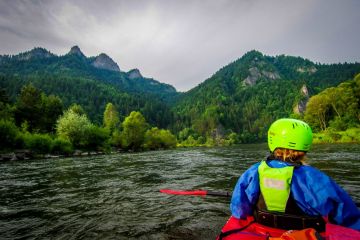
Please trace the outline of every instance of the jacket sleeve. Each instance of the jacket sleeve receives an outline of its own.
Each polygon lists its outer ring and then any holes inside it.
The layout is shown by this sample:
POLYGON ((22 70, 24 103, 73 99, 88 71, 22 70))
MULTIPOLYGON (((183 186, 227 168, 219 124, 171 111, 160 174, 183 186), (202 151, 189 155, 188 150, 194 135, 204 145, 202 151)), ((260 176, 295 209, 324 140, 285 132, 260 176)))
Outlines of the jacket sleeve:
POLYGON ((230 207, 232 214, 235 218, 240 218, 244 219, 248 216, 253 215, 253 210, 259 195, 260 188, 259 187, 259 182, 258 167, 260 163, 257 163, 249 168, 249 169, 242 174, 237 183, 234 189, 232 196, 230 207))
POLYGON ((352 200, 350 196, 328 176, 313 167, 308 166, 304 166, 295 170, 291 188, 293 196, 300 208, 306 213, 310 215, 316 215, 327 216, 329 220, 338 224, 358 230, 360 230, 360 211, 352 200))

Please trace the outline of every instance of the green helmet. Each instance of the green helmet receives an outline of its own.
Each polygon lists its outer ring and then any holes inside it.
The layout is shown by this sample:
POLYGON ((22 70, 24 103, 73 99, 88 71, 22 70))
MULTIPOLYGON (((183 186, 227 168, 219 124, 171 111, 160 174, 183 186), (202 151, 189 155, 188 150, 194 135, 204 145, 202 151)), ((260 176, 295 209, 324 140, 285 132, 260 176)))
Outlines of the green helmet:
POLYGON ((285 119, 280 119, 274 122, 270 127, 268 133, 268 145, 272 153, 276 148, 284 148, 302 151, 307 151, 310 149, 312 142, 312 135, 313 137, 312 131, 309 125, 302 121, 296 119, 292 119, 284 118, 285 119))

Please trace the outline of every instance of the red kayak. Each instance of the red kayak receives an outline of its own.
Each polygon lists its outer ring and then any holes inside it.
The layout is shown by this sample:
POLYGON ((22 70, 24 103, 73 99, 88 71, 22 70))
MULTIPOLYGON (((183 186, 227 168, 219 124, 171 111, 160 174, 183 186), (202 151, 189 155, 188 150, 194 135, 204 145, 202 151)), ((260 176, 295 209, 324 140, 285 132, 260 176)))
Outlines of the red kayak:
MULTIPOLYGON (((284 237, 289 230, 278 229, 265 226, 254 222, 254 217, 249 217, 245 220, 238 219, 234 217, 230 217, 230 218, 222 229, 221 234, 217 238, 217 240, 261 240, 276 238, 281 239, 317 239, 310 237, 310 231, 309 233, 304 230, 303 231, 303 236, 309 235, 309 237, 299 238, 290 238, 284 237), (281 238, 279 237, 284 236, 281 238)), ((326 225, 326 231, 320 234, 323 239, 330 240, 352 240, 356 239, 360 240, 360 232, 352 229, 328 223, 326 225)))

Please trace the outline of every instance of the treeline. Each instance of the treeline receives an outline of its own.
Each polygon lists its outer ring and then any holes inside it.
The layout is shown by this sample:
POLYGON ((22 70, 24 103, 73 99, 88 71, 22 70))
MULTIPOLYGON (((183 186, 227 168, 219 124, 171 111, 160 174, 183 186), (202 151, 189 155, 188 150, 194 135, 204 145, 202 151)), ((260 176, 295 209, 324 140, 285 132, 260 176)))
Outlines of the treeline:
MULTIPOLYGON (((69 54, 59 57, 39 48, 18 56, 0 58, 0 88, 6 89, 9 107, 1 110, 3 119, 10 115, 19 130, 26 129, 31 133, 50 134, 57 136, 56 122, 65 109, 69 109, 74 102, 80 105, 88 120, 95 126, 104 127, 104 110, 110 102, 116 107, 120 122, 117 131, 109 132, 110 146, 125 148, 119 141, 124 119, 134 111, 139 112, 145 118, 148 125, 163 129, 168 129, 176 135, 178 146, 203 146, 226 145, 238 143, 266 142, 267 130, 272 122, 279 118, 290 116, 304 118, 293 113, 299 102, 304 103, 311 96, 318 94, 325 89, 329 88, 328 92, 321 94, 310 101, 309 111, 306 115, 315 131, 343 131, 356 125, 353 112, 353 98, 346 86, 333 91, 334 86, 353 78, 360 70, 360 63, 334 64, 330 65, 314 63, 307 59, 282 55, 274 57, 264 55, 257 51, 251 51, 235 61, 217 71, 213 76, 186 93, 177 93, 172 87, 144 78, 130 78, 127 73, 94 68, 90 63, 95 59, 73 54, 69 54), (29 83, 45 92, 35 94, 38 100, 28 106, 21 103, 19 99, 27 97, 19 95, 20 90, 29 83), (332 94, 338 99, 342 99, 343 104, 325 99, 332 94), (312 105, 314 110, 324 109, 318 118, 316 113, 311 113, 312 105), (309 95, 305 97, 301 90, 305 85, 309 95), (39 119, 35 113, 40 111, 42 115, 39 119), (344 96, 336 97, 344 92, 344 96), (319 103, 313 104, 317 98, 319 103), (321 101, 327 103, 320 106, 321 101), (35 117, 27 112, 34 113, 35 117)), ((87 145, 85 140, 80 143, 72 143, 73 147, 79 148, 87 145)), ((149 146, 143 143, 141 147, 149 146)))
POLYGON ((360 142, 360 73, 352 80, 344 82, 335 87, 328 88, 318 94, 313 96, 310 98, 303 118, 312 126, 315 132, 319 132, 315 136, 315 142, 360 142))
POLYGON ((42 154, 50 153, 55 154, 71 154, 75 150, 108 152, 113 148, 129 151, 165 149, 175 147, 177 143, 176 137, 168 130, 151 127, 140 112, 133 111, 121 121, 119 113, 112 103, 107 103, 103 116, 103 121, 102 125, 98 125, 91 122, 83 108, 77 104, 71 105, 68 109, 64 110, 64 105, 59 97, 52 95, 47 95, 30 84, 24 86, 14 104, 11 102, 6 92, 2 88, 0 91, 0 137, 1 147, 0 151, 6 152, 18 149, 27 149, 31 150, 35 153, 42 154))
POLYGON ((78 77, 71 77, 66 74, 55 75, 42 73, 35 73, 26 76, 8 75, 4 75, 0 74, 0 88, 5 89, 11 101, 16 101, 17 97, 23 86, 31 83, 35 87, 41 89, 48 95, 54 95, 60 98, 65 108, 69 107, 72 103, 76 103, 82 106, 91 120, 97 124, 102 124, 102 115, 107 103, 110 102, 117 106, 121 119, 128 115, 133 110, 142 112, 144 116, 150 124, 162 128, 170 128, 173 121, 173 114, 169 106, 162 101, 150 94, 140 94, 123 92, 111 85, 103 83, 93 79, 78 77))

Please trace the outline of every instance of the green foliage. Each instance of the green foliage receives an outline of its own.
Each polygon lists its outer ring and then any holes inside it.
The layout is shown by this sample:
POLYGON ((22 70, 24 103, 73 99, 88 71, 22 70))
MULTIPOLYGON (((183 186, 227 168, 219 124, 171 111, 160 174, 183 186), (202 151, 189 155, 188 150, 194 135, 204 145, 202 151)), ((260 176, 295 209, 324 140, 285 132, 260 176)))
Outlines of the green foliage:
POLYGON ((233 145, 237 143, 239 143, 238 136, 236 133, 233 132, 231 133, 227 136, 226 143, 226 145, 233 145))
POLYGON ((0 120, 0 150, 9 149, 10 149, 16 146, 17 142, 17 137, 19 133, 19 131, 15 124, 13 122, 6 120, 0 120))
POLYGON ((199 133, 198 135, 192 128, 185 128, 178 133, 178 138, 180 142, 187 140, 190 137, 188 136, 192 136, 197 139, 199 137, 199 133))
POLYGON ((2 102, 0 102, 0 119, 13 121, 14 117, 14 107, 9 104, 2 102))
POLYGON ((148 126, 145 119, 141 113, 140 112, 132 111, 128 117, 126 117, 122 124, 123 130, 121 136, 121 144, 124 149, 130 149, 136 151, 136 150, 140 150, 142 145, 144 141, 144 137, 146 130, 148 126))
POLYGON ((16 103, 15 118, 18 125, 19 126, 26 121, 28 125, 28 131, 54 132, 54 128, 57 118, 61 115, 63 110, 63 106, 62 102, 59 97, 52 95, 48 96, 38 89, 31 84, 30 84, 23 87, 19 96, 16 103))
MULTIPOLYGON (((58 135, 71 143, 74 148, 106 148, 108 144, 130 150, 137 150, 144 146, 144 138, 147 127, 146 121, 152 126, 163 129, 167 128, 178 135, 179 145, 188 146, 229 144, 265 141, 268 127, 277 118, 294 116, 293 107, 305 97, 299 91, 306 84, 310 94, 316 96, 310 99, 304 119, 310 123, 315 131, 333 129, 333 132, 342 132, 349 128, 357 128, 359 124, 360 74, 352 81, 344 82, 360 72, 360 63, 331 65, 317 64, 303 58, 286 56, 268 57, 257 51, 252 51, 221 69, 200 85, 184 94, 177 94, 172 87, 153 80, 143 78, 131 79, 127 73, 110 71, 94 68, 91 64, 94 58, 81 57, 71 54, 59 57, 52 54, 43 49, 36 49, 32 51, 12 57, 3 57, 0 66, 0 119, 15 120, 18 127, 22 125, 23 132, 29 131, 33 133, 52 133, 56 129, 58 135), (144 124, 139 124, 134 120, 125 121, 119 126, 120 116, 131 116, 133 110, 141 114, 144 124), (71 117, 65 113, 58 121, 54 130, 55 122, 62 113, 63 106, 68 107, 73 113, 71 117), (110 139, 102 129, 97 127, 101 124, 110 131, 110 139), (137 130, 132 125, 145 125, 137 130), (94 137, 94 142, 89 141, 89 136, 94 137), (58 125, 63 121, 63 128, 58 125)), ((329 138, 339 139, 339 135, 330 135, 329 138)), ((340 139, 353 137, 342 134, 340 139)), ((17 143, 21 144, 20 136, 17 143)), ((159 140, 154 136, 154 142, 159 140)))
POLYGON ((41 114, 39 117, 39 125, 40 123, 39 129, 43 131, 44 132, 55 132, 55 126, 56 122, 59 117, 63 112, 63 104, 61 100, 58 96, 54 96, 54 95, 47 96, 43 93, 41 97, 42 99, 41 114))
POLYGON ((104 127, 108 129, 109 129, 110 133, 112 133, 118 126, 120 122, 119 118, 119 114, 115 107, 112 103, 108 103, 106 106, 104 113, 103 122, 104 127))
POLYGON ((91 124, 87 129, 85 134, 86 140, 84 141, 84 145, 83 147, 88 150, 96 150, 107 151, 109 148, 109 130, 104 128, 99 127, 95 125, 91 124))
POLYGON ((189 137, 188 135, 188 138, 180 143, 179 146, 184 147, 189 147, 198 146, 200 145, 198 141, 194 139, 194 137, 190 135, 189 137))
POLYGON ((25 147, 35 152, 36 153, 50 153, 52 149, 52 145, 53 141, 51 137, 47 134, 40 134, 36 133, 34 134, 29 133, 25 133, 23 137, 24 137, 25 147))
MULTIPOLYGON (((299 91, 305 85, 308 89, 310 94, 315 94, 328 87, 334 86, 351 78, 356 72, 360 72, 360 64, 338 64, 328 65, 316 64, 304 58, 286 56, 268 57, 256 51, 250 51, 239 59, 221 69, 210 78, 182 96, 173 108, 179 120, 174 127, 178 132, 186 128, 193 128, 199 134, 205 137, 211 135, 214 130, 223 127, 226 132, 231 131, 237 133, 241 143, 266 141, 267 129, 274 120, 279 118, 293 116, 293 106, 305 97, 299 91), (247 78, 254 79, 252 84, 244 83, 247 78)), ((311 120, 316 129, 327 128, 329 123, 327 109, 315 108, 311 120), (325 116, 320 112, 315 112, 321 110, 325 111, 325 116), (327 126, 323 125, 324 120, 327 126)), ((351 101, 351 98, 343 96, 343 102, 351 101)), ((340 112, 341 105, 334 105, 340 112)), ((354 121, 342 118, 346 122, 354 121)), ((213 139, 215 143, 218 141, 213 139)))
POLYGON ((158 130, 157 126, 146 131, 145 135, 144 148, 153 150, 158 149, 165 149, 172 148, 176 147, 176 142, 177 144, 176 138, 169 130, 159 129, 158 130))
POLYGON ((343 131, 347 129, 359 126, 360 122, 360 112, 359 108, 360 98, 358 90, 360 90, 358 82, 359 80, 354 79, 340 84, 340 86, 328 88, 316 95, 311 97, 308 103, 304 118, 313 128, 315 130, 319 130, 326 131, 329 127, 337 131, 343 131))
POLYGON ((4 103, 5 104, 10 102, 10 100, 8 94, 7 94, 5 89, 1 88, 0 89, 0 103, 4 103))
POLYGON ((86 144, 87 138, 86 134, 88 133, 90 127, 92 126, 90 121, 85 114, 81 115, 69 108, 58 120, 56 125, 57 135, 62 138, 69 140, 74 147, 82 147, 86 144))
POLYGON ((76 104, 72 104, 69 108, 68 110, 73 112, 74 113, 78 115, 86 115, 86 113, 82 106, 78 104, 74 103, 76 104))
POLYGON ((135 79, 129 77, 128 73, 98 69, 91 65, 95 58, 89 58, 78 56, 74 54, 69 54, 59 57, 49 53, 45 50, 39 53, 37 49, 32 51, 10 57, 2 58, 0 64, 0 89, 4 88, 11 98, 15 99, 22 87, 27 84, 32 83, 35 87, 40 88, 48 94, 53 94, 57 96, 62 100, 65 107, 67 108, 74 103, 80 104, 88 114, 89 118, 98 124, 102 123, 102 116, 106 103, 110 102, 117 106, 121 116, 128 115, 132 110, 141 111, 146 118, 150 123, 159 127, 169 127, 173 119, 173 115, 169 107, 166 103, 171 102, 178 94, 174 88, 167 84, 161 83, 153 79, 139 77, 135 79))
POLYGON ((39 126, 39 122, 38 120, 42 114, 41 107, 42 102, 41 101, 41 91, 33 86, 32 84, 28 84, 30 85, 25 85, 21 90, 20 96, 18 97, 16 105, 15 117, 17 122, 17 125, 21 125, 22 122, 27 121, 27 122, 29 126, 29 130, 31 131, 38 128, 39 126))
POLYGON ((360 141, 360 128, 351 128, 346 130, 344 135, 342 136, 347 136, 350 140, 350 142, 355 142, 359 143, 360 141))
POLYGON ((73 151, 73 147, 70 141, 71 140, 61 138, 57 138, 53 140, 52 151, 53 154, 59 154, 68 155, 72 153, 73 151))
POLYGON ((314 136, 313 142, 316 143, 359 143, 360 141, 360 128, 352 128, 348 129, 345 131, 336 131, 330 128, 325 131, 323 131, 319 133, 315 133, 314 136))

